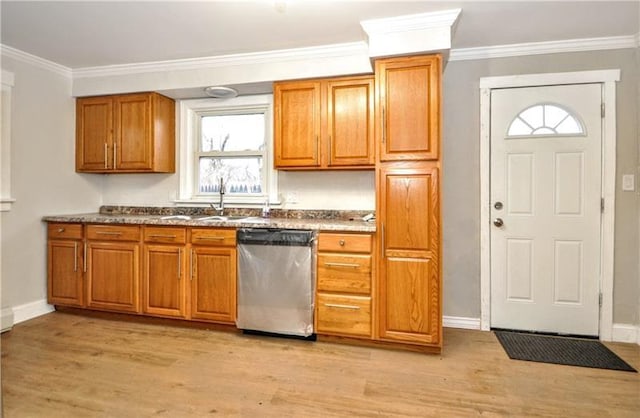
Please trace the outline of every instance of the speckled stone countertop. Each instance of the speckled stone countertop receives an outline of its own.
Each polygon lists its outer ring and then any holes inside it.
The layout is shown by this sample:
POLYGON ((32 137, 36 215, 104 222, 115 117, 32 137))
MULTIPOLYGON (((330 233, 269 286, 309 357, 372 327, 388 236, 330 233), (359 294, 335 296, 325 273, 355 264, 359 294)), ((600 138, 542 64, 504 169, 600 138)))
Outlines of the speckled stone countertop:
POLYGON ((44 216, 43 221, 50 222, 112 224, 159 225, 176 226, 252 228, 274 228, 295 229, 327 231, 362 232, 376 232, 375 222, 364 222, 361 218, 370 212, 364 211, 334 211, 290 210, 272 209, 268 218, 261 218, 261 209, 242 209, 232 208, 224 211, 226 216, 247 217, 242 219, 226 220, 211 219, 205 220, 200 219, 217 215, 212 209, 206 208, 178 207, 173 208, 157 207, 141 207, 103 206, 98 213, 44 216))

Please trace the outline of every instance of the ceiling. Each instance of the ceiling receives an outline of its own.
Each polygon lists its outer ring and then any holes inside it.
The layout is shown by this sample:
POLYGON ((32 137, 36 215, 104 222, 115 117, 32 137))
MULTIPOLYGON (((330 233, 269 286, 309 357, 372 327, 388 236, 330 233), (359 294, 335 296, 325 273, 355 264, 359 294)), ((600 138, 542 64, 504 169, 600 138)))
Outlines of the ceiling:
POLYGON ((301 0, 275 1, 220 1, 180 2, 152 1, 125 2, 121 1, 99 2, 92 1, 56 2, 12 1, 2 0, 0 4, 1 24, 0 40, 3 44, 73 69, 90 67, 195 58, 363 41, 366 37, 359 23, 363 20, 461 8, 462 12, 452 39, 454 49, 546 41, 635 35, 639 32, 640 10, 639 1, 497 1, 323 1, 301 0))

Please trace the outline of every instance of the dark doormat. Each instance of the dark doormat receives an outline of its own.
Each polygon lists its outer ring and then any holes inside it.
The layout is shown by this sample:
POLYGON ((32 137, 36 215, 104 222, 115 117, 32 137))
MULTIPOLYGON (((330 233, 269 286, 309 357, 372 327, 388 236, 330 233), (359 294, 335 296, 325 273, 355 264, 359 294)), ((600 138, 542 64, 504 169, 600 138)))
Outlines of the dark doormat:
POLYGON ((636 370, 597 340, 568 337, 563 337, 508 331, 493 331, 506 352, 510 359, 576 366, 636 372, 636 370))

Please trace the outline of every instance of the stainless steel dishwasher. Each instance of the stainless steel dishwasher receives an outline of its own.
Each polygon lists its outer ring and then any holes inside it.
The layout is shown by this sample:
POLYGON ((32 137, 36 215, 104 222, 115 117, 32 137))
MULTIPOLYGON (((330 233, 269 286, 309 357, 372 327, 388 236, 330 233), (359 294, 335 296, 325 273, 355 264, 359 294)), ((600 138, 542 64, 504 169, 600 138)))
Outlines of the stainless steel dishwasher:
POLYGON ((315 235, 314 231, 252 228, 237 230, 238 252, 238 264, 237 327, 248 332, 256 331, 265 333, 314 338, 313 326, 315 275, 315 235))

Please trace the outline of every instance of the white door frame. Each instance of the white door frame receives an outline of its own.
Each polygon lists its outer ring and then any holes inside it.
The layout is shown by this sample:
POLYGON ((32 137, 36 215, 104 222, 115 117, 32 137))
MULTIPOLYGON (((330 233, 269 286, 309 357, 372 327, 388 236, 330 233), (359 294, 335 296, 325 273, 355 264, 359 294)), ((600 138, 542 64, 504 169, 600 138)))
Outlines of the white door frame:
POLYGON ((599 339, 611 342, 613 323, 613 292, 614 246, 616 148, 616 82, 620 80, 620 69, 607 70, 489 77, 480 77, 480 191, 481 297, 481 313, 480 324, 482 330, 490 330, 491 290, 490 201, 490 98, 492 89, 592 83, 600 83, 602 87, 602 94, 605 111, 602 126, 602 196, 604 203, 601 226, 601 260, 600 291, 602 295, 602 303, 600 311, 599 339))

